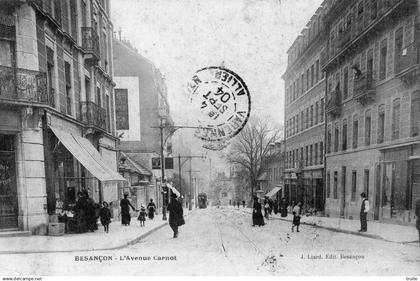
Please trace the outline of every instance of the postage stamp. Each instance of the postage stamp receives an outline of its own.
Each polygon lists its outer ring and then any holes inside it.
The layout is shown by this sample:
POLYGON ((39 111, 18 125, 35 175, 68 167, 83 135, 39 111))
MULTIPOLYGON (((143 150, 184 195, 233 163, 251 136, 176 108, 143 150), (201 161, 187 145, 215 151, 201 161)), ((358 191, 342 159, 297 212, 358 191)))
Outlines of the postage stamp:
POLYGON ((237 135, 246 124, 249 118, 251 110, 251 99, 249 91, 244 81, 234 72, 222 67, 212 66, 199 69, 193 76, 191 80, 188 84, 188 89, 193 109, 197 114, 198 122, 201 127, 197 131, 195 136, 207 142, 221 142, 226 141, 237 135))

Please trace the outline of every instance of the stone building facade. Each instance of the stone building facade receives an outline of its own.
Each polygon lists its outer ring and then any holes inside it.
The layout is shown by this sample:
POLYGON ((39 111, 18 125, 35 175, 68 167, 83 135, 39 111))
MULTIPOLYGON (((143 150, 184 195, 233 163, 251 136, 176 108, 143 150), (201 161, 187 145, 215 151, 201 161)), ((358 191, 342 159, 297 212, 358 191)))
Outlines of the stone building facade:
POLYGON ((112 72, 112 25, 109 12, 109 1, 89 0, 56 1, 50 0, 34 0, 30 1, 2 1, 0 12, 0 135, 0 182, 0 230, 21 231, 44 234, 51 215, 55 215, 70 209, 75 205, 77 191, 86 190, 95 201, 117 202, 117 181, 125 180, 117 172, 116 137, 112 72))
POLYGON ((286 71, 282 77, 285 82, 285 156, 286 160, 284 180, 285 186, 283 192, 289 203, 301 201, 305 208, 316 208, 319 212, 324 209, 323 179, 324 157, 324 134, 325 82, 325 77, 321 67, 321 54, 325 47, 326 33, 324 29, 324 10, 321 5, 301 33, 288 50, 288 65, 286 71))
POLYGON ((370 219, 402 223, 412 223, 414 219, 414 204, 420 197, 420 120, 419 55, 420 30, 419 3, 415 0, 369 0, 349 1, 327 0, 324 5, 325 13, 325 30, 328 35, 328 47, 323 56, 321 64, 326 73, 327 100, 326 107, 326 213, 331 216, 339 216, 347 218, 359 218, 361 200, 360 193, 365 191, 371 204, 371 210, 368 215, 370 219))

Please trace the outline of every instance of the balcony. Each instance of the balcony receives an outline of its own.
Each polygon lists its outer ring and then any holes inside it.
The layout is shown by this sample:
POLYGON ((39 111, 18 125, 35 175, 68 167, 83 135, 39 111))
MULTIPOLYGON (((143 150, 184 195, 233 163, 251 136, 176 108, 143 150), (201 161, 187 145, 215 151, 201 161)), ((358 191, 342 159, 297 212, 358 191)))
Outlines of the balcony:
POLYGON ((351 41, 351 30, 349 29, 345 29, 347 30, 342 31, 340 36, 338 37, 337 44, 337 48, 340 49, 344 47, 347 43, 351 41))
POLYGON ((90 101, 87 102, 85 101, 80 102, 81 121, 85 123, 90 127, 91 127, 105 131, 107 130, 107 117, 106 110, 95 103, 90 101))
POLYGON ((82 40, 82 48, 84 52, 87 56, 84 58, 89 62, 96 64, 100 59, 100 52, 99 37, 96 31, 91 27, 83 27, 81 28, 82 40))
POLYGON ((32 105, 49 106, 54 107, 55 103, 54 96, 54 91, 47 91, 47 78, 46 73, 30 70, 10 67, 4 66, 0 66, 0 102, 3 103, 15 104, 32 105))
POLYGON ((355 78, 354 83, 354 92, 353 96, 356 100, 362 104, 366 104, 367 102, 375 99, 375 93, 376 95, 375 89, 373 85, 373 82, 372 73, 364 73, 359 76, 360 77, 355 78))
POLYGON ((419 52, 420 48, 413 43, 412 44, 403 49, 400 53, 396 55, 395 60, 395 71, 396 75, 400 77, 405 77, 407 73, 408 74, 412 72, 412 70, 416 70, 418 65, 420 61, 419 56, 420 58, 419 52))
POLYGON ((331 93, 330 99, 327 101, 325 109, 326 113, 334 117, 337 116, 339 116, 341 113, 341 91, 337 89, 331 93))

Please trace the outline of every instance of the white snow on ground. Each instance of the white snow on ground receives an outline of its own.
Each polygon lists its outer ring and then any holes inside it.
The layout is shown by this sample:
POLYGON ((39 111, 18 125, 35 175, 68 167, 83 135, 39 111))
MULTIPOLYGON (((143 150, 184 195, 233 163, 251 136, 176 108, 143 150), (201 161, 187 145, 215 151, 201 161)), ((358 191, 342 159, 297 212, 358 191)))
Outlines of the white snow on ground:
MULTIPOLYGON (((278 220, 269 220, 264 227, 251 227, 251 215, 229 208, 209 208, 196 210, 189 215, 185 225, 181 227, 179 237, 174 240, 171 229, 167 226, 146 237, 139 243, 122 249, 107 251, 8 255, 7 259, 0 257, 0 272, 4 275, 158 275, 407 275, 420 275, 420 255, 418 245, 405 245, 319 229, 311 226, 302 225, 300 233, 290 231, 291 223, 278 220), (75 256, 112 256, 112 261, 75 261, 75 256), (146 261, 121 261, 126 257, 151 257, 146 261), (176 260, 159 261, 153 259, 157 256, 171 257, 175 256, 176 260), (339 254, 359 256, 359 258, 341 259, 339 254), (327 259, 326 255, 335 255, 337 259, 327 259), (311 259, 307 256, 319 256, 323 259, 311 259)), ((98 235, 98 240, 103 236, 98 235)))

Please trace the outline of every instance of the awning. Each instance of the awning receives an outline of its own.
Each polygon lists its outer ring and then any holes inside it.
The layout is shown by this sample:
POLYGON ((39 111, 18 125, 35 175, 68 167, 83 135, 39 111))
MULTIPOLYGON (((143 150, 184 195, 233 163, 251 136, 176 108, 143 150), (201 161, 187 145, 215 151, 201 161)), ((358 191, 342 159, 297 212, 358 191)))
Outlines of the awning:
POLYGON ((126 179, 107 165, 105 161, 100 154, 90 142, 88 139, 71 134, 59 129, 50 126, 51 129, 56 136, 72 155, 95 177, 102 182, 115 181, 126 181, 126 179))
POLYGON ((282 189, 282 186, 277 186, 275 187, 269 192, 264 196, 270 197, 274 196, 276 193, 282 189))
POLYGON ((180 192, 174 187, 170 184, 168 183, 166 183, 167 187, 170 188, 173 193, 177 195, 177 197, 180 197, 180 192))

